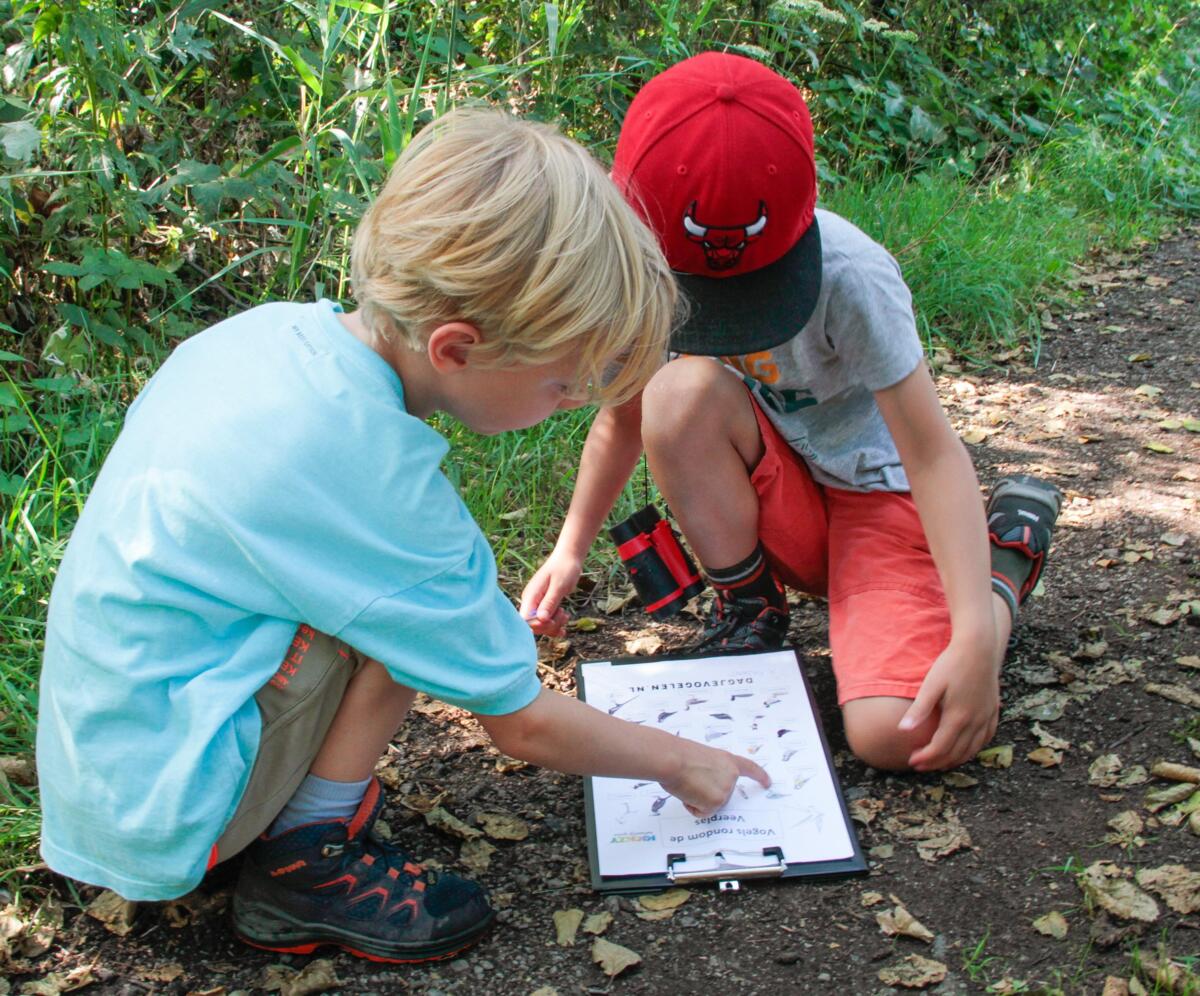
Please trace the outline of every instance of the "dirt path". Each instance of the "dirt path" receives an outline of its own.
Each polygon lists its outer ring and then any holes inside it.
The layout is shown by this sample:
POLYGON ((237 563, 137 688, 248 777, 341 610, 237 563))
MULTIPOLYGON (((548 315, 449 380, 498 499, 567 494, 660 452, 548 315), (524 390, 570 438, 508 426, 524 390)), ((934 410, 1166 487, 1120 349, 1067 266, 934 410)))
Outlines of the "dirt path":
MULTIPOLYGON (((390 789, 386 823, 421 856, 453 868, 460 859, 460 840, 428 827, 421 812, 433 802, 469 822, 483 809, 519 817, 531 831, 523 841, 498 840, 482 877, 503 909, 501 927, 468 957, 432 967, 369 966, 349 957, 281 958, 243 948, 229 934, 223 915, 229 882, 219 875, 186 902, 141 908, 123 938, 82 914, 67 891, 34 874, 24 895, 57 903, 64 922, 35 937, 19 923, 9 929, 11 991, 58 992, 62 983, 93 980, 92 993, 232 994, 236 992, 465 993, 860 993, 893 992, 887 973, 905 965, 934 992, 1138 993, 1134 952, 1200 973, 1200 841, 1176 805, 1155 809, 1155 792, 1173 785, 1148 773, 1161 760, 1200 765, 1200 693, 1200 517, 1197 513, 1200 441, 1200 228, 1192 228, 1140 257, 1098 259, 1071 303, 1049 315, 1036 371, 1029 352, 999 357, 986 371, 941 367, 938 385, 956 426, 971 446, 983 483, 1022 468, 1056 479, 1068 495, 1044 592, 1027 611, 1004 678, 1005 716, 994 745, 1011 748, 1011 767, 968 766, 959 777, 884 777, 846 754, 827 670, 824 613, 816 603, 803 603, 794 616, 793 637, 818 692, 846 791, 873 864, 870 877, 836 883, 755 885, 733 894, 698 889, 666 919, 650 919, 634 900, 597 897, 586 887, 586 851, 579 780, 500 762, 477 731, 456 722, 456 711, 427 703, 406 730, 384 775, 390 789), (570 947, 556 945, 553 912, 570 908, 613 915, 602 937, 639 953, 642 964, 611 981, 590 959, 593 938, 584 934, 570 947), (931 939, 885 936, 876 917, 900 904, 928 929, 931 939)), ((646 632, 639 613, 606 616, 593 605, 602 626, 543 647, 545 679, 566 688, 577 657, 623 653, 628 639, 646 632)), ((674 647, 693 635, 686 622, 653 630, 674 647)))

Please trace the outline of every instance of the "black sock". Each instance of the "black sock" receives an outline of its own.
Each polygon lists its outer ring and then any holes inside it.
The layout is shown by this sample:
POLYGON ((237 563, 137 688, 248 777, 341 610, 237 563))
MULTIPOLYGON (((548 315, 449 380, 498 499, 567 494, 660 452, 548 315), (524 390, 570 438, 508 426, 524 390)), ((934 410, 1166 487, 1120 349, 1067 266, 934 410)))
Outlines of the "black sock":
POLYGON ((767 564, 762 546, 759 542, 748 557, 732 566, 716 569, 705 567, 705 572, 715 589, 736 598, 763 598, 771 607, 787 612, 787 603, 785 593, 776 581, 767 564))
POLYGON ((1006 602, 1014 621, 1022 599, 1020 594, 1034 567, 1034 561, 1025 553, 1018 549, 1002 547, 991 544, 992 589, 1006 602))

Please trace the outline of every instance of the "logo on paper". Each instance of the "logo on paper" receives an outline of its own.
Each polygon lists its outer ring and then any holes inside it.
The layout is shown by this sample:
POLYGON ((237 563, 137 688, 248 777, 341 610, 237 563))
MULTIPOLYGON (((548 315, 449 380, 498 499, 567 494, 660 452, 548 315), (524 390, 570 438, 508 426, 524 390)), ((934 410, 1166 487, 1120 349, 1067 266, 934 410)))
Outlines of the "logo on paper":
POLYGON ((619 834, 615 835, 611 838, 610 843, 615 844, 638 843, 648 843, 656 841, 656 834, 652 832, 644 832, 640 833, 633 833, 619 834))

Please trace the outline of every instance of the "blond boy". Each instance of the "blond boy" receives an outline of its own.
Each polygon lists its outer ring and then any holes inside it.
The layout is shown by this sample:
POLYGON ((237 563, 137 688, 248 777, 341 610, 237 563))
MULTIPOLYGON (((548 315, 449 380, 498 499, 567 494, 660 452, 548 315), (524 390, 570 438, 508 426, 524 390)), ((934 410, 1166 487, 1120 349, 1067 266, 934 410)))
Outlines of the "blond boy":
POLYGON ((654 240, 585 152, 548 128, 476 110, 450 114, 422 132, 401 157, 354 239, 352 275, 360 310, 348 315, 330 302, 264 305, 218 324, 179 347, 139 396, 80 516, 51 597, 40 705, 38 756, 44 812, 42 852, 52 869, 133 899, 164 900, 191 890, 213 864, 245 851, 232 909, 236 933, 253 945, 299 953, 330 943, 374 960, 409 961, 448 957, 477 939, 494 919, 486 895, 476 883, 427 870, 371 832, 382 802, 373 768, 419 690, 474 712, 502 752, 563 771, 655 779, 699 815, 723 806, 739 776, 767 779, 753 762, 615 719, 538 685, 533 635, 496 584, 495 562, 482 534, 439 468, 447 443, 422 420, 439 410, 486 434, 526 427, 585 400, 620 401, 643 387, 663 350, 674 305, 674 286, 654 240))

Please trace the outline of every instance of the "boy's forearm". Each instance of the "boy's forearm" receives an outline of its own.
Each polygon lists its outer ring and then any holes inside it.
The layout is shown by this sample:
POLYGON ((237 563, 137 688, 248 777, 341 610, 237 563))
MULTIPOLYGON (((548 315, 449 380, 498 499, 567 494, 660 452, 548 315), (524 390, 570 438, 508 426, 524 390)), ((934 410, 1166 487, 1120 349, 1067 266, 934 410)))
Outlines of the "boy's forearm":
POLYGON ((639 397, 621 406, 601 409, 593 422, 583 449, 576 483, 568 511, 557 544, 560 549, 570 552, 582 559, 586 554, 634 469, 642 450, 640 431, 641 406, 639 397))
POLYGON ((477 716, 499 748, 507 754, 537 765, 572 774, 643 779, 664 782, 676 776, 682 764, 682 753, 678 739, 657 729, 645 727, 612 717, 575 699, 545 689, 533 703, 516 713, 499 717, 477 716))
POLYGON ((955 635, 962 636, 978 629, 989 629, 992 624, 989 547, 977 480, 969 457, 957 439, 953 439, 931 457, 909 470, 909 482, 934 561, 941 577, 955 635))
POLYGON ((899 452, 930 549, 941 579, 951 617, 954 638, 985 637, 995 632, 990 591, 990 559, 984 514, 976 476, 968 453, 947 419, 926 366, 922 363, 903 381, 874 395, 899 452))

